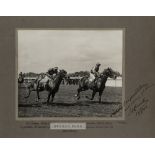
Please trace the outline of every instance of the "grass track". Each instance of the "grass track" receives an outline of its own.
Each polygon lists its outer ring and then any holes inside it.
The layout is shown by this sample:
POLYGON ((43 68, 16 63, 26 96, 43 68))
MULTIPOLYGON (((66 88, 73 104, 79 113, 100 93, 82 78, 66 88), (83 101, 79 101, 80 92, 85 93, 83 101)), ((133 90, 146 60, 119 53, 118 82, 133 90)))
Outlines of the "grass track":
MULTIPOLYGON (((41 99, 40 99, 39 103, 35 101, 36 96, 36 92, 32 92, 32 93, 28 99, 25 99, 24 96, 26 96, 26 92, 25 88, 19 88, 18 105, 18 116, 21 117, 91 117, 95 116, 100 117, 109 117, 113 113, 122 105, 121 100, 122 102, 122 88, 118 87, 106 87, 103 93, 102 98, 102 103, 98 104, 98 92, 96 95, 93 102, 89 100, 84 96, 89 95, 91 96, 91 91, 86 91, 81 93, 81 99, 77 101, 75 97, 73 96, 76 94, 77 86, 73 85, 61 85, 59 91, 56 95, 53 104, 48 106, 46 105, 47 93, 46 91, 40 93, 40 95, 41 99)), ((111 117, 118 117, 122 116, 122 109, 115 114, 111 117)))

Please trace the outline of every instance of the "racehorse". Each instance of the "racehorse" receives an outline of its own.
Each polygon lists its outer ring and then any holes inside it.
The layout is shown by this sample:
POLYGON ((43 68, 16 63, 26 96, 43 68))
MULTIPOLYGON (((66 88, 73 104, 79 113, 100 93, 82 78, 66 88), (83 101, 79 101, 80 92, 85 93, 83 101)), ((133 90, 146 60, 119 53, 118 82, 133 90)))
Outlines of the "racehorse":
POLYGON ((55 94, 58 92, 60 84, 61 84, 61 82, 66 75, 68 73, 64 70, 60 70, 58 74, 53 78, 48 77, 48 80, 46 82, 42 82, 42 80, 39 82, 36 81, 27 86, 28 91, 28 95, 24 98, 28 98, 29 97, 31 92, 34 91, 38 92, 37 93, 37 100, 38 102, 40 98, 39 93, 39 92, 47 90, 45 91, 48 91, 48 95, 47 102, 48 104, 51 96, 52 96, 51 103, 53 102, 55 94))
POLYGON ((86 97, 91 100, 93 100, 96 93, 97 92, 99 92, 99 103, 101 103, 101 97, 103 92, 105 88, 105 84, 108 78, 109 77, 114 79, 115 80, 118 76, 122 76, 121 75, 120 73, 115 71, 108 67, 107 69, 106 69, 101 73, 100 74, 98 77, 96 77, 95 81, 90 82, 89 77, 83 77, 79 82, 79 86, 77 90, 77 95, 75 95, 79 101, 80 97, 80 93, 81 91, 85 91, 89 89, 90 89, 94 92, 92 92, 92 96, 90 99, 87 95, 86 97))

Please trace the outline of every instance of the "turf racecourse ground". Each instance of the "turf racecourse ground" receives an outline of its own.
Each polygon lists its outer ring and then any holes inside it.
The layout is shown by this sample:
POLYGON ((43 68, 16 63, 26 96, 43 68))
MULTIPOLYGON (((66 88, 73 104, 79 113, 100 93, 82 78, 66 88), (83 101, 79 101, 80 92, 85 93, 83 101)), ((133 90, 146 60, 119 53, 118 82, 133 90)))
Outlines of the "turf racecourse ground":
POLYGON ((122 88, 120 87, 106 87, 102 95, 102 101, 99 105, 98 98, 98 92, 96 95, 93 102, 89 100, 84 96, 88 95, 91 96, 91 91, 86 91, 81 93, 81 99, 77 101, 75 97, 76 91, 78 86, 74 85, 61 85, 59 91, 55 96, 54 103, 51 105, 47 106, 46 102, 47 96, 48 93, 45 91, 40 93, 40 98, 39 103, 35 101, 36 97, 36 92, 32 92, 29 98, 25 99, 24 96, 26 96, 26 89, 23 87, 19 87, 18 90, 18 116, 19 118, 26 117, 90 117, 94 116, 101 117, 121 117, 122 115, 122 110, 117 110, 121 107, 122 103, 121 104, 122 96, 122 88))

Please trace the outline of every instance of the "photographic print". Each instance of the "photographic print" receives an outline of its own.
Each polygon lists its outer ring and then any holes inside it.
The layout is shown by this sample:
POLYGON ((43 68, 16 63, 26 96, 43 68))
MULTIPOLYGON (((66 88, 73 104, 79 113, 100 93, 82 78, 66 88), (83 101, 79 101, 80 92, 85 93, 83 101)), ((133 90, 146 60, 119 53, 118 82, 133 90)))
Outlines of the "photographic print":
POLYGON ((16 76, 17 84, 17 104, 16 109, 17 119, 29 119, 33 118, 42 119, 66 119, 91 120, 95 119, 99 120, 114 119, 124 119, 124 114, 123 110, 124 106, 122 101, 123 99, 123 66, 124 40, 124 29, 17 29, 16 31, 17 59, 17 78, 16 76))
POLYGON ((154 67, 155 65, 154 52, 155 46, 154 42, 155 26, 155 21, 153 17, 76 17, 0 17, 1 51, 1 83, 2 81, 0 112, 0 137, 38 137, 42 138, 57 137, 79 137, 110 138, 133 137, 154 137, 155 133, 154 118, 155 110, 155 94, 155 85, 154 81, 155 77, 154 67))

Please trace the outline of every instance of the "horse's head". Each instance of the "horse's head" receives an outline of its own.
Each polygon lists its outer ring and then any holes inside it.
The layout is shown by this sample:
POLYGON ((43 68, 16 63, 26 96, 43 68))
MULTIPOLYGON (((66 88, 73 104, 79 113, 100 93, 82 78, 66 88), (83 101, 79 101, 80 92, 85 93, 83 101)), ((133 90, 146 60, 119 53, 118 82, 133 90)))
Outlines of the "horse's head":
POLYGON ((119 76, 121 76, 121 74, 119 72, 115 71, 109 67, 108 68, 104 70, 102 74, 107 76, 108 77, 115 79, 119 76))
POLYGON ((67 72, 66 71, 62 69, 62 70, 59 71, 60 76, 63 78, 67 75, 67 72))

